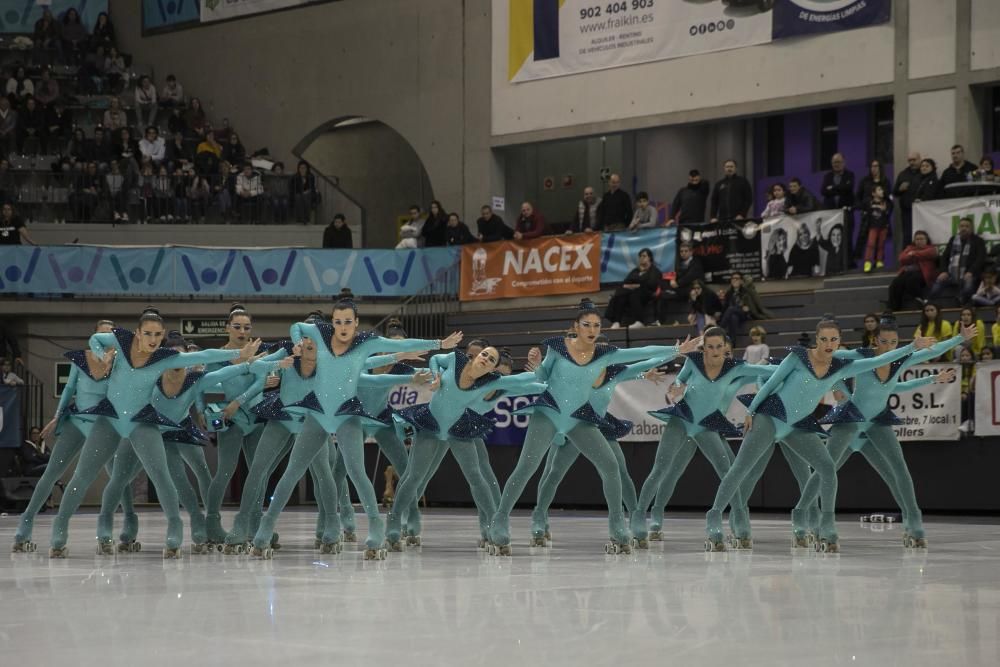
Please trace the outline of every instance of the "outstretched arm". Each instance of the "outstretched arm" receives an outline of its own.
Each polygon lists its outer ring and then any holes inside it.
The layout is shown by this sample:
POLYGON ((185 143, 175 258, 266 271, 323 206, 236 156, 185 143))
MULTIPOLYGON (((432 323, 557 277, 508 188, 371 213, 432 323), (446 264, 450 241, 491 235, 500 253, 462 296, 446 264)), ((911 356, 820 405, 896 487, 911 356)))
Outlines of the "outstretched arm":
POLYGON ((912 366, 938 357, 962 344, 966 339, 960 334, 946 340, 936 343, 928 348, 914 352, 910 358, 904 363, 904 367, 912 366))
POLYGON ((88 344, 91 351, 98 357, 102 357, 107 349, 114 349, 120 352, 122 351, 114 334, 109 332, 104 333, 95 333, 89 338, 88 344))
POLYGON ((160 362, 162 368, 173 369, 193 366, 231 361, 240 357, 243 351, 239 350, 228 350, 217 349, 186 353, 179 353, 165 359, 160 362))
POLYGON ((674 359, 679 353, 679 348, 675 346, 653 345, 633 348, 621 348, 613 351, 601 358, 601 362, 606 361, 605 365, 609 365, 617 363, 628 363, 646 360, 654 357, 659 358, 661 364, 674 359))
POLYGON ((757 393, 747 411, 750 415, 754 415, 763 401, 775 391, 795 369, 800 363, 795 354, 789 354, 778 367, 757 393))
POLYGON ((409 383, 413 378, 415 374, 396 374, 384 373, 376 375, 363 373, 359 376, 358 387, 390 387, 409 383))
POLYGON ((431 373, 436 376, 443 370, 451 368, 452 361, 454 358, 454 353, 449 353, 445 354, 439 354, 432 356, 428 363, 428 367, 431 373))
POLYGON ((742 364, 737 370, 737 377, 748 378, 746 377, 759 378, 768 378, 772 376, 775 371, 779 368, 779 365, 767 364, 769 365, 755 364, 742 364))
POLYGON ((866 371, 872 370, 891 363, 896 360, 913 353, 915 349, 914 344, 910 344, 871 358, 866 358, 854 361, 850 364, 842 368, 838 373, 840 379, 856 376, 866 371))
POLYGON ((894 393, 899 393, 911 391, 935 382, 937 378, 936 374, 917 378, 906 381, 897 383, 894 389, 894 393))
POLYGON ((392 354, 387 355, 379 355, 370 357, 365 361, 364 368, 365 370, 395 364, 397 360, 396 356, 392 354))
POLYGON ((534 372, 537 379, 543 381, 547 381, 551 374, 553 368, 557 361, 558 354, 548 349, 542 360, 541 364, 536 368, 534 372))
POLYGON ((858 350, 844 349, 839 349, 834 352, 834 357, 841 359, 848 359, 855 360, 864 358, 858 350))
POLYGON ((539 382, 535 373, 531 372, 525 372, 502 377, 488 384, 491 390, 501 390, 508 394, 513 396, 538 394, 544 392, 548 387, 547 383, 539 382))
POLYGON ((644 372, 662 365, 670 360, 661 357, 631 364, 615 377, 612 382, 615 384, 638 379, 644 372))

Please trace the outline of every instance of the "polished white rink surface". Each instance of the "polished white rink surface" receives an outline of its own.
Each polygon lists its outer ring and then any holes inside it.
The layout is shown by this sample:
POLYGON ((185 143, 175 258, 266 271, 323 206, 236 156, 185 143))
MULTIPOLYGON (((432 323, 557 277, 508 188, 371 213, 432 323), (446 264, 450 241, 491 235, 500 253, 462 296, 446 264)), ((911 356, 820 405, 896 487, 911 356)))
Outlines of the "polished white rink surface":
MULTIPOLYGON (((475 548, 479 530, 470 511, 431 511, 425 516, 424 547, 366 564, 357 550, 321 557, 311 549, 314 513, 287 511, 278 525, 284 547, 271 562, 236 556, 187 556, 181 561, 163 561, 158 553, 166 525, 159 511, 142 512, 140 535, 145 551, 115 558, 94 556, 94 513, 74 518, 69 560, 48 560, 47 543, 52 514, 39 516, 36 527, 37 554, 5 554, 0 563, 0 664, 5 665, 346 665, 601 665, 645 663, 672 665, 1000 665, 1000 525, 931 520, 927 527, 931 548, 925 552, 903 550, 898 526, 876 532, 841 516, 842 555, 790 550, 787 520, 754 520, 756 550, 715 554, 702 553, 702 520, 693 514, 667 520, 668 541, 631 556, 605 556, 606 519, 598 514, 553 513, 553 549, 527 549, 528 517, 514 517, 514 558, 489 557, 475 548)), ((0 542, 6 552, 13 538, 16 516, 0 517, 0 542)))

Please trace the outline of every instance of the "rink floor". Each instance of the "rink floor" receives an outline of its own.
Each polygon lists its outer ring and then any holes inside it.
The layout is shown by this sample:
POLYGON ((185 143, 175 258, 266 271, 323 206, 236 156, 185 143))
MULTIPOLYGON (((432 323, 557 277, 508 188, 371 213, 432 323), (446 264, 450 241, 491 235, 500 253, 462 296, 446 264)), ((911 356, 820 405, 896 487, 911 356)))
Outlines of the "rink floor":
MULTIPOLYGON (((991 519, 928 520, 928 551, 903 550, 899 526, 871 528, 844 513, 839 524, 843 553, 834 556, 790 548, 786 517, 754 518, 755 551, 704 554, 701 516, 686 513, 667 520, 667 541, 629 556, 605 555, 606 519, 597 513, 555 512, 552 517, 553 547, 528 549, 528 516, 518 513, 513 523, 514 557, 492 557, 477 549, 478 528, 472 511, 440 510, 426 513, 423 547, 392 554, 384 562, 364 562, 356 545, 338 556, 321 556, 312 550, 313 511, 288 511, 278 525, 284 547, 271 562, 218 554, 165 561, 159 556, 166 524, 158 509, 141 513, 142 552, 113 557, 94 555, 95 513, 84 513, 73 520, 69 559, 49 560, 47 550, 51 513, 39 516, 35 531, 38 553, 4 555, 0 562, 0 642, 4 665, 341 665, 610 665, 614 664, 717 665, 1000 665, 1000 525, 991 519)), ((0 517, 0 544, 6 552, 13 540, 16 516, 0 517)))

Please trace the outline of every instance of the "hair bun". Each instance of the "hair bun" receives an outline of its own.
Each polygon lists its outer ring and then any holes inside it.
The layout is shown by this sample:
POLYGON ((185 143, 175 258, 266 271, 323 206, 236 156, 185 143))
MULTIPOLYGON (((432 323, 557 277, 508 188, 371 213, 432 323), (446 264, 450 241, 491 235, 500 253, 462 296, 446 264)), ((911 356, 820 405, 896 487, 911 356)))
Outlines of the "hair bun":
POLYGON ((237 302, 233 302, 230 307, 229 314, 231 315, 237 312, 246 312, 245 306, 241 303, 237 302))
POLYGON ((578 310, 585 311, 596 310, 596 306, 594 302, 589 298, 583 298, 579 303, 578 310))
POLYGON ((160 316, 160 311, 156 308, 152 306, 148 306, 140 313, 143 315, 150 314, 160 316))
POLYGON ((896 323, 896 319, 895 315, 891 312, 885 312, 880 315, 879 320, 879 325, 891 325, 896 323))
POLYGON ((386 323, 386 327, 388 328, 401 327, 402 325, 400 318, 394 316, 387 319, 386 323))

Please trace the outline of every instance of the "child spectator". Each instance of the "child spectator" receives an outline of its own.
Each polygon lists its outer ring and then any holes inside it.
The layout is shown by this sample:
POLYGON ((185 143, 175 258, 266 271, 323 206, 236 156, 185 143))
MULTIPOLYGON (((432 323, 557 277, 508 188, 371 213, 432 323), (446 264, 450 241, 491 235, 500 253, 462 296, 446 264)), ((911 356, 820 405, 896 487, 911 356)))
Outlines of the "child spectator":
POLYGON ((632 219, 628 227, 628 231, 633 232, 643 229, 656 227, 657 223, 657 213, 655 209, 649 205, 649 195, 645 192, 639 192, 636 199, 637 203, 637 207, 634 212, 632 219))
POLYGON ((21 378, 13 372, 13 365, 11 360, 5 357, 2 362, 2 367, 0 367, 0 374, 3 384, 7 386, 20 386, 25 384, 23 379, 21 378))
POLYGON ((766 330, 761 325, 756 325, 751 328, 749 333, 751 340, 751 344, 746 348, 743 358, 745 362, 749 364, 762 365, 768 364, 770 353, 769 346, 765 343, 766 335, 766 330))
POLYGON ((872 269, 874 260, 874 267, 880 269, 884 267, 884 250, 892 208, 892 202, 886 199, 883 185, 875 185, 872 190, 871 201, 864 206, 863 213, 863 227, 868 230, 867 243, 865 253, 864 271, 868 274, 872 269))
POLYGON ((997 277, 995 269, 984 269, 981 282, 978 289, 971 299, 973 304, 984 306, 994 306, 1000 303, 1000 287, 996 285, 997 277))
POLYGON ((786 210, 786 198, 784 185, 780 183, 774 183, 768 191, 769 199, 761 214, 761 218, 778 217, 784 215, 786 210))
POLYGON ((986 345, 986 329, 982 320, 977 318, 974 308, 970 307, 963 307, 960 312, 960 319, 954 323, 952 329, 953 332, 960 332, 962 328, 970 326, 974 323, 977 327, 977 336, 964 344, 971 348, 973 353, 978 357, 986 345))

